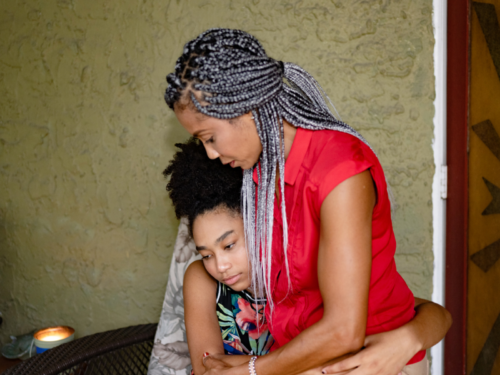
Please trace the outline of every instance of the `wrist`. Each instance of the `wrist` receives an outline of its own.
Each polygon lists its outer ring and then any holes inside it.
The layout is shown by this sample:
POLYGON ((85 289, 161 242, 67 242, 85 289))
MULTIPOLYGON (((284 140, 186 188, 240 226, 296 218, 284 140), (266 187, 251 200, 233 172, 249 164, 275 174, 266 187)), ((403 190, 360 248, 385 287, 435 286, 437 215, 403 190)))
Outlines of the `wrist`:
POLYGON ((244 362, 246 363, 228 369, 225 375, 249 375, 249 361, 244 362))

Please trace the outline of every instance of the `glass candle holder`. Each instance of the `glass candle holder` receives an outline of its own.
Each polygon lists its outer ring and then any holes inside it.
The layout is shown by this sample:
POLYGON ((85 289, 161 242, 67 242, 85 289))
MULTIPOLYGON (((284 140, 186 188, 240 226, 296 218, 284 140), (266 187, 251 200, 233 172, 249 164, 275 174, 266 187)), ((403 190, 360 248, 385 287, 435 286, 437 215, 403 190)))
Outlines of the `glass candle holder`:
POLYGON ((66 326, 56 326, 54 327, 49 327, 41 329, 35 332, 34 337, 34 342, 36 349, 36 353, 38 354, 67 342, 74 340, 74 335, 75 331, 73 328, 66 326))

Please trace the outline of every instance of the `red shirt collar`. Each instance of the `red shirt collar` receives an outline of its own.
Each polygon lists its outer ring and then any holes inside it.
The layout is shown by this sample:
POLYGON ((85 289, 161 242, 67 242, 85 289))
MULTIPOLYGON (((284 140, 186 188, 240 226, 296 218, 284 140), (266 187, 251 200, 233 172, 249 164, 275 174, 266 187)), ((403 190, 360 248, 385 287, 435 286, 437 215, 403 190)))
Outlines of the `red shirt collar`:
MULTIPOLYGON (((296 132, 290 152, 286 160, 285 165, 285 183, 290 185, 294 185, 299 171, 310 143, 313 131, 301 128, 297 128, 297 132, 296 132)), ((256 184, 258 184, 257 173, 257 168, 255 168, 253 172, 253 179, 256 184)))

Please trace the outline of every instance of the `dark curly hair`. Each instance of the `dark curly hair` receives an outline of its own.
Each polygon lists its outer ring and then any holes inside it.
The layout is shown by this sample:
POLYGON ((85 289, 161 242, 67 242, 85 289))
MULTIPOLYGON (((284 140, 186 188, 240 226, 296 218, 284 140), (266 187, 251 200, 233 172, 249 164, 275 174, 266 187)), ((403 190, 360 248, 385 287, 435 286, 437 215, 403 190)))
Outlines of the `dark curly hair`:
POLYGON ((192 225, 197 216, 221 207, 240 215, 240 199, 243 176, 241 168, 232 168, 228 165, 223 165, 219 159, 212 160, 208 158, 205 149, 199 140, 192 138, 185 143, 179 143, 174 146, 181 148, 176 153, 163 173, 166 178, 171 177, 166 188, 173 203, 177 218, 187 217, 189 222, 189 231, 192 236, 192 225))

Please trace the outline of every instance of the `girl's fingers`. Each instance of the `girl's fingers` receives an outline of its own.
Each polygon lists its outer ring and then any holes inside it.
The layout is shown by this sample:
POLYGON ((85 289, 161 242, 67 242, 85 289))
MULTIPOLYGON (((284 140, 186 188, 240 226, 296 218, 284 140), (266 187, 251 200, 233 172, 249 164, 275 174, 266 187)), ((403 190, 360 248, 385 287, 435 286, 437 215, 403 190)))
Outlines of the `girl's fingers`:
POLYGON ((214 358, 211 356, 207 356, 203 357, 203 365, 208 369, 214 369, 227 367, 225 363, 219 360, 214 358))

